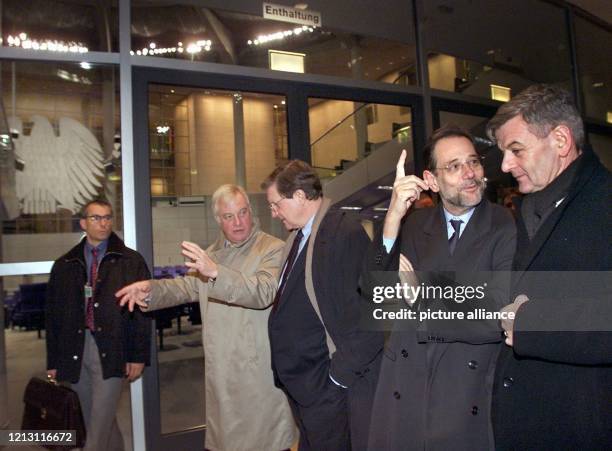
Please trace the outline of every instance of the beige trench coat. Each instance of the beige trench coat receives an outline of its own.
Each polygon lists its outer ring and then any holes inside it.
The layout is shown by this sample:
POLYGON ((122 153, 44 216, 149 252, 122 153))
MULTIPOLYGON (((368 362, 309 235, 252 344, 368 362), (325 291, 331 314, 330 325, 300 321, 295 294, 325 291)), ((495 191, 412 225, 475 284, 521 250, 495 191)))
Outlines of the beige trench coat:
POLYGON ((206 431, 205 448, 215 451, 272 451, 290 448, 297 439, 297 432, 289 405, 284 393, 274 386, 268 334, 268 318, 276 289, 283 242, 263 232, 256 225, 251 235, 243 242, 236 245, 226 242, 223 235, 206 251, 218 265, 218 275, 215 281, 205 282, 200 278, 188 275, 183 278, 154 280, 148 310, 160 309, 188 302, 199 301, 202 319, 202 335, 205 359, 206 431))

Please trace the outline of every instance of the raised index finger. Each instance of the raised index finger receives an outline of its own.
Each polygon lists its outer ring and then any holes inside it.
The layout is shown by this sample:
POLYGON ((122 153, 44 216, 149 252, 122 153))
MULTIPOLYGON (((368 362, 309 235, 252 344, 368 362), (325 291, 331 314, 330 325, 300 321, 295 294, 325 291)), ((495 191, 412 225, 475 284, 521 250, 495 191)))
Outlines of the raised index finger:
POLYGON ((405 176, 405 162, 407 154, 406 150, 404 149, 401 154, 398 160, 396 167, 396 174, 395 179, 396 181, 401 178, 405 176))

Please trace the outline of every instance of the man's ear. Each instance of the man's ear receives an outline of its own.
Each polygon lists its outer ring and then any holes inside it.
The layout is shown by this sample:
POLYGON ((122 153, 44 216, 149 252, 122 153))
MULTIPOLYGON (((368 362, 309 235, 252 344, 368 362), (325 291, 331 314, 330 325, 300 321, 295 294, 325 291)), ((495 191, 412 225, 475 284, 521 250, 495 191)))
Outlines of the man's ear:
POLYGON ((79 222, 81 228, 84 232, 86 229, 86 223, 87 219, 85 218, 81 218, 79 222))
POLYGON ((572 134, 569 128, 565 125, 562 124, 555 127, 551 132, 551 136, 553 140, 553 145, 560 157, 566 157, 570 151, 573 147, 574 142, 572 134))
POLYGON ((431 190, 435 193, 439 193, 439 187, 437 181, 437 179, 433 172, 429 171, 430 170, 425 170, 423 173, 423 177, 425 181, 429 186, 431 190))
POLYGON ((306 195, 304 191, 301 189, 297 189, 299 190, 294 191, 293 196, 299 203, 303 203, 306 199, 306 195))

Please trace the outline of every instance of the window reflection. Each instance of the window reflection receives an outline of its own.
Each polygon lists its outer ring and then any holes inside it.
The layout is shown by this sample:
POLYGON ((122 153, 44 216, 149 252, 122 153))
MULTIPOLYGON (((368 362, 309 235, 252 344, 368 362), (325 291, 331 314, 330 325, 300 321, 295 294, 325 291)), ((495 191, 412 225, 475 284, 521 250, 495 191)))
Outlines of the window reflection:
MULTIPOLYGON (((132 54, 266 68, 271 69, 272 54, 303 54, 303 61, 292 61, 293 71, 371 80, 392 83, 399 74, 404 75, 406 84, 416 84, 415 44, 407 44, 395 40, 357 34, 326 27, 318 27, 274 21, 255 15, 187 5, 151 6, 134 2, 132 10, 132 54), (297 62, 304 68, 294 69, 297 62)), ((406 42, 413 42, 413 36, 406 32, 406 42)))
POLYGON ((99 65, 84 65, 62 63, 4 62, 1 64, 2 88, 2 106, 0 120, 0 134, 6 138, 0 164, 0 216, 3 237, 0 255, 3 263, 53 260, 75 244, 80 237, 79 216, 81 205, 94 198, 103 197, 109 200, 113 206, 117 227, 122 228, 120 124, 116 68, 99 65))
POLYGON ((612 53, 612 32, 578 17, 575 21, 576 37, 576 48, 580 80, 584 101, 585 115, 598 121, 612 123, 612 68, 609 62, 609 58, 612 53), (608 55, 607 60, 604 55, 608 55))
POLYGON ((2 34, 2 45, 36 51, 81 54, 93 51, 114 52, 118 51, 118 0, 100 0, 93 2, 86 0, 63 1, 59 0, 3 0, 1 4, 2 34))
POLYGON ((450 3, 442 0, 424 2, 427 29, 425 35, 425 46, 428 53, 428 63, 430 82, 433 88, 487 98, 491 98, 491 84, 510 88, 513 94, 536 82, 559 83, 570 89, 571 70, 565 13, 562 8, 539 0, 520 0, 509 2, 502 0, 493 0, 486 2, 474 2, 463 0, 450 3))

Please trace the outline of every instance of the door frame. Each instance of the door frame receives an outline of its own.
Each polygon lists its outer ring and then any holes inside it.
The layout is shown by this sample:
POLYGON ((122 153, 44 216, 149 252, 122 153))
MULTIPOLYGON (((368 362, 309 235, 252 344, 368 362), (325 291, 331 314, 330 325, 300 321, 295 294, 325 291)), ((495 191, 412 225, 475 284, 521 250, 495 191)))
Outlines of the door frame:
MULTIPOLYGON (((150 188, 149 123, 148 109, 150 84, 160 84, 186 86, 197 88, 232 90, 281 95, 286 97, 289 158, 311 162, 308 114, 308 98, 313 97, 369 103, 380 103, 411 107, 412 114, 414 149, 423 149, 425 141, 422 94, 404 92, 396 86, 391 86, 387 89, 356 88, 301 81, 285 80, 255 76, 236 75, 224 73, 185 71, 134 66, 132 70, 132 82, 135 184, 136 239, 139 250, 152 270, 153 264, 152 205, 150 188)), ((143 379, 143 396, 145 433, 147 448, 154 451, 169 449, 202 449, 205 437, 205 426, 165 434, 161 434, 161 416, 155 328, 152 329, 151 370, 145 372, 143 379)), ((415 163, 420 166, 422 153, 415 151, 415 163)))

